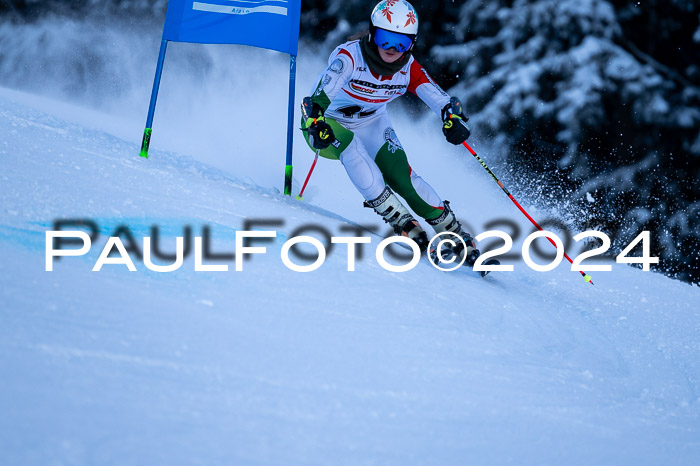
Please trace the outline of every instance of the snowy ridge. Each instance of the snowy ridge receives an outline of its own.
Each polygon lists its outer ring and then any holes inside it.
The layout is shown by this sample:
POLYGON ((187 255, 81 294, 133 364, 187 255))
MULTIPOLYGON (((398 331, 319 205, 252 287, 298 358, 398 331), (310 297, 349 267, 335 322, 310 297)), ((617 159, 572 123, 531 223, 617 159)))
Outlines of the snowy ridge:
MULTIPOLYGON (((443 274, 422 263, 409 273, 393 274, 382 269, 370 255, 347 273, 345 252, 338 248, 320 270, 307 274, 291 272, 279 260, 282 243, 300 224, 320 224, 334 233, 349 223, 377 223, 327 163, 314 178, 305 204, 281 195, 273 186, 246 181, 187 156, 153 148, 150 160, 138 159, 138 130, 130 140, 116 136, 125 130, 106 115, 92 125, 56 116, 74 114, 70 107, 5 89, 0 92, 0 258, 0 413, 0 464, 421 464, 691 464, 700 455, 700 293, 698 288, 617 264, 611 273, 594 273, 594 288, 563 266, 541 275, 518 263, 515 271, 480 279, 461 274, 443 274), (122 266, 107 266, 100 272, 90 272, 99 250, 87 257, 61 259, 53 272, 44 272, 43 234, 56 218, 92 218, 106 235, 118 222, 131 226, 137 237, 153 223, 164 226, 163 249, 170 251, 183 225, 212 225, 214 251, 232 251, 234 233, 246 219, 283 218, 267 254, 254 257, 238 272, 194 273, 190 259, 178 272, 158 274, 137 263, 138 272, 130 273, 122 266)), ((476 225, 488 211, 517 215, 489 181, 462 165, 443 180, 452 199, 480 199, 480 211, 473 210, 476 225)), ((419 131, 406 137, 407 145, 432 152, 419 131)), ((304 177, 309 158, 297 158, 296 178, 304 177)), ((424 174, 439 173, 441 168, 425 164, 424 174)))

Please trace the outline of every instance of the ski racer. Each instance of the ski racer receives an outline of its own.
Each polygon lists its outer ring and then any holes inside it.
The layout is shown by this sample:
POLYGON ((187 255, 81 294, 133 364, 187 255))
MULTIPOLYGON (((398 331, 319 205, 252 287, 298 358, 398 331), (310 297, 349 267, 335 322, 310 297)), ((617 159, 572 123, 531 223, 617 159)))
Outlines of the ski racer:
POLYGON ((423 253, 430 243, 426 233, 396 194, 402 197, 411 209, 434 229, 436 233, 451 232, 461 237, 465 242, 456 241, 452 252, 471 266, 479 255, 471 235, 462 229, 447 201, 443 201, 433 188, 412 169, 387 113, 387 103, 408 92, 414 93, 439 115, 443 121, 442 130, 448 142, 459 146, 470 136, 466 116, 452 112, 449 95, 440 88, 412 55, 418 31, 418 16, 413 6, 406 0, 385 0, 378 3, 372 11, 369 33, 338 46, 330 56, 327 67, 322 73, 311 97, 312 108, 305 109, 302 126, 307 143, 323 157, 340 160, 353 184, 365 199, 365 206, 373 208, 393 229, 395 233, 415 240, 423 253))

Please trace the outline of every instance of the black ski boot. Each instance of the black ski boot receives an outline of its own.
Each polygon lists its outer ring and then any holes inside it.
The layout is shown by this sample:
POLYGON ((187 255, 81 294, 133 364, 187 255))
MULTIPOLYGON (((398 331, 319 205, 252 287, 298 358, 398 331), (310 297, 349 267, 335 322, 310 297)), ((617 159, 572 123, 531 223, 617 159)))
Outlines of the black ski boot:
POLYGON ((414 240, 420 249, 421 253, 426 251, 429 243, 427 235, 418 222, 410 213, 388 186, 387 186, 380 196, 376 199, 364 202, 365 207, 373 208, 393 229, 395 234, 403 236, 414 240))
MULTIPOLYGON (((443 258, 448 260, 453 255, 457 256, 460 261, 465 257, 465 265, 472 267, 479 256, 480 252, 476 247, 475 242, 469 233, 463 231, 461 225, 457 220, 449 205, 449 201, 444 201, 444 210, 441 216, 432 220, 426 220, 434 229, 439 234, 445 232, 450 232, 455 234, 462 238, 463 242, 454 238, 452 239, 457 245, 451 248, 444 247, 439 253, 443 258)), ((438 261, 438 251, 430 251, 432 262, 438 261)), ((445 235, 445 239, 449 239, 449 235, 445 235)))

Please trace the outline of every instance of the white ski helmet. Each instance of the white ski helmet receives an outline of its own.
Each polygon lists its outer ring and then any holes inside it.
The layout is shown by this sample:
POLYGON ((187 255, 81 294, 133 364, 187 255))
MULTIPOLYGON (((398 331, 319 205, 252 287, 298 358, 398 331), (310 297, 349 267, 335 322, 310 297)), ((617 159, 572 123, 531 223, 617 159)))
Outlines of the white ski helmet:
POLYGON ((418 19, 417 14, 413 6, 407 0, 383 0, 376 5, 371 15, 371 26, 372 32, 376 28, 411 36, 415 39, 418 32, 418 19))

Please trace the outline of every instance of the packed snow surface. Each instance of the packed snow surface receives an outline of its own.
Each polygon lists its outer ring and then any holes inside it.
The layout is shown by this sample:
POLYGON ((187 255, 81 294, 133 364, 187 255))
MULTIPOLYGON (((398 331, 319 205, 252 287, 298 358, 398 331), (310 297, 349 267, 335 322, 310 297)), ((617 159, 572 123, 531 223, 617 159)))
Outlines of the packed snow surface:
MULTIPOLYGON (((284 126, 271 137, 234 112, 229 121, 198 121, 191 124, 241 132, 240 143, 220 147, 225 163, 213 164, 196 148, 208 145, 162 110, 157 116, 150 159, 138 158, 142 123, 0 88, 0 389, 0 464, 169 464, 696 464, 700 454, 700 289, 653 273, 613 263, 612 272, 592 272, 595 286, 587 285, 565 260, 555 271, 540 273, 513 259, 514 272, 494 273, 482 280, 466 272, 441 273, 422 260, 410 273, 388 273, 373 257, 381 236, 373 235, 353 273, 347 270, 347 248, 337 245, 319 270, 305 274, 289 270, 280 259, 281 248, 300 226, 314 224, 337 236, 353 236, 343 228, 374 224, 382 236, 387 228, 366 208, 336 161, 321 160, 303 202, 281 195, 284 159, 284 126), (277 224, 251 228, 276 231, 276 236, 238 272, 235 261, 223 260, 228 272, 195 272, 191 253, 176 272, 155 273, 134 257, 135 272, 113 263, 91 272, 108 237, 120 225, 127 226, 140 249, 153 224, 160 229, 160 248, 170 254, 187 225, 197 237, 209 226, 213 253, 234 253, 235 235, 249 220, 277 220, 277 224), (56 259, 53 272, 45 271, 45 235, 56 219, 92 219, 101 233, 87 256, 56 259)), ((493 219, 510 219, 528 233, 531 227, 477 163, 459 148, 446 147, 436 126, 399 121, 395 125, 413 165, 478 233, 493 219)), ((313 158, 297 134, 295 145, 295 194, 313 158)))

